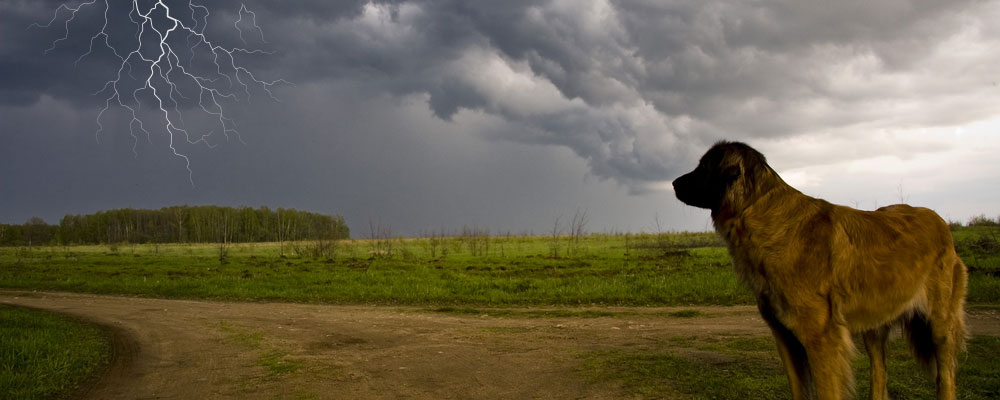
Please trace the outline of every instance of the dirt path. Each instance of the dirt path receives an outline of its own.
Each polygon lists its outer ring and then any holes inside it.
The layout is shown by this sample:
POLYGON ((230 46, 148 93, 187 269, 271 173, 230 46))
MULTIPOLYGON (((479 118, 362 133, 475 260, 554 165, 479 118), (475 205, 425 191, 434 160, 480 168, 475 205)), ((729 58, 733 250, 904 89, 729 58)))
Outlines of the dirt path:
MULTIPOLYGON (((292 398, 399 399, 496 398, 500 399, 555 398, 623 398, 622 389, 606 383, 593 383, 578 373, 581 353, 604 349, 639 348, 674 337, 769 334, 753 307, 698 307, 703 315, 695 318, 672 318, 665 313, 676 309, 603 308, 599 311, 621 313, 611 318, 552 317, 532 318, 527 314, 501 317, 434 313, 418 307, 313 305, 274 303, 238 303, 134 298, 74 294, 0 291, 0 302, 73 314, 109 327, 115 332, 115 362, 101 381, 85 395, 88 399, 292 398)), ((969 314, 973 334, 1000 335, 1000 312, 980 311, 969 314)))

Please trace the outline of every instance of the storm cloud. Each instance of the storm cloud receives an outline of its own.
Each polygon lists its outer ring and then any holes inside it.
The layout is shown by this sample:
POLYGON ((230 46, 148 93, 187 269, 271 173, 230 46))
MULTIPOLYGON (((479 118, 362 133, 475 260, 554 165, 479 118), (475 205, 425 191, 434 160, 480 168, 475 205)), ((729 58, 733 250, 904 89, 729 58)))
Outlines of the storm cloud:
POLYGON ((518 128, 497 135, 502 139, 569 147, 588 162, 592 173, 641 190, 646 183, 670 179, 692 160, 691 153, 721 138, 755 139, 805 135, 863 124, 869 128, 954 124, 984 119, 997 110, 996 66, 1000 53, 986 50, 997 44, 997 30, 988 22, 998 15, 995 2, 848 2, 832 4, 808 2, 552 2, 441 2, 365 3, 332 19, 288 16, 300 29, 280 28, 279 32, 296 32, 297 37, 286 37, 288 57, 281 69, 303 72, 299 79, 343 79, 364 82, 397 95, 426 93, 429 106, 439 118, 448 120, 461 110, 481 111, 509 121, 518 128))
MULTIPOLYGON (((278 104, 257 93, 250 103, 230 104, 247 143, 267 150, 241 148, 216 138, 232 159, 193 146, 182 149, 194 159, 195 177, 209 186, 227 163, 254 176, 271 177, 289 193, 312 193, 309 177, 330 179, 330 167, 360 169, 335 180, 360 189, 351 195, 327 193, 357 218, 402 207, 383 197, 423 196, 425 218, 402 223, 409 231, 450 217, 432 206, 455 182, 487 199, 514 193, 526 197, 481 222, 487 225, 517 213, 524 222, 553 214, 551 205, 564 196, 551 183, 575 172, 602 193, 594 198, 621 199, 614 192, 662 200, 669 181, 690 168, 707 146, 720 139, 744 140, 765 149, 778 166, 812 186, 848 163, 888 156, 902 161, 965 148, 938 134, 996 118, 1000 99, 995 66, 1000 65, 1000 3, 993 1, 886 1, 882 2, 742 1, 556 1, 335 1, 245 2, 263 29, 262 39, 246 34, 247 45, 274 53, 241 58, 262 79, 285 79, 294 84, 275 88, 278 104), (504 191, 451 170, 470 168, 481 160, 494 169, 484 181, 504 181, 504 191), (559 171, 516 189, 524 170, 559 171), (527 151, 535 157, 519 158, 517 168, 501 158, 527 151), (497 159, 469 157, 462 152, 489 152, 497 148, 497 159), (261 158, 281 166, 260 167, 261 158)), ((115 60, 96 54, 76 63, 102 20, 100 6, 80 15, 70 27, 70 38, 48 53, 42 51, 63 34, 61 20, 49 28, 27 28, 31 23, 48 21, 60 2, 5 0, 0 5, 0 121, 4 143, 40 147, 34 134, 14 138, 16 131, 32 131, 31 122, 11 115, 39 115, 39 108, 60 105, 68 126, 87 126, 103 102, 92 93, 108 80, 115 60)), ((240 1, 213 1, 208 33, 227 45, 241 44, 232 22, 239 17, 240 1)), ((273 201, 280 193, 209 196, 203 192, 194 198, 273 201)), ((7 190, 30 185, 11 175, 15 166, 1 173, 7 190)), ((164 140, 160 137, 139 156, 148 160, 164 140)), ((979 148, 998 145, 989 135, 979 135, 979 148)), ((166 157, 152 170, 179 168, 166 157)), ((118 134, 121 148, 133 146, 132 138, 118 134)), ((169 187, 178 186, 176 177, 168 173, 169 187)), ((22 160, 10 146, 2 152, 22 160)), ((905 171, 885 179, 903 180, 905 171)), ((471 207, 462 218, 476 219, 471 207)), ((85 136, 94 132, 88 127, 77 130, 85 136)), ((831 191, 827 196, 858 196, 831 191)), ((999 176, 994 167, 985 179, 999 176)))

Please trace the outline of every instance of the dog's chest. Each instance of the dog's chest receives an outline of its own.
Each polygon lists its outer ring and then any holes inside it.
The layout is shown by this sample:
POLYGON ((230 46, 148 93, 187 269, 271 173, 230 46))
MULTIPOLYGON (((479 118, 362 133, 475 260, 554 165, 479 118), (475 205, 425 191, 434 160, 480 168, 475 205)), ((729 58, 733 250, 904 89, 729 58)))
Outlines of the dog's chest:
POLYGON ((732 259, 734 270, 743 282, 747 285, 759 296, 769 292, 768 275, 769 275, 764 263, 739 248, 735 248, 729 245, 729 252, 732 259))
POLYGON ((781 277, 789 273, 788 268, 790 263, 786 259, 787 247, 780 235, 773 232, 764 232, 747 228, 746 224, 741 221, 724 227, 728 235, 723 235, 728 247, 735 271, 744 283, 759 296, 766 295, 773 290, 772 286, 781 284, 781 277))

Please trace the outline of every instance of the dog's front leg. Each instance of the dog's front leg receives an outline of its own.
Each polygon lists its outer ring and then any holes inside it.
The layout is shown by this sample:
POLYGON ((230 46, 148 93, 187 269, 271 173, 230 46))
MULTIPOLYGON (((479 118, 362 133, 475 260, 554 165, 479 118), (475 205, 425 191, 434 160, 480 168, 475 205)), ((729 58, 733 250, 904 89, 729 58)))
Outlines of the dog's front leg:
POLYGON ((778 351, 784 368, 789 381, 793 399, 798 400, 802 400, 815 398, 815 391, 813 386, 812 377, 805 349, 801 343, 786 327, 779 325, 771 325, 771 330, 776 342, 778 351))
POLYGON ((758 299, 758 307, 763 318, 771 330, 776 342, 777 348, 791 388, 793 400, 815 399, 815 391, 805 349, 796 336, 774 315, 774 311, 769 301, 765 296, 758 299))
POLYGON ((848 327, 821 316, 828 315, 828 310, 797 310, 797 322, 795 327, 796 334, 805 349, 816 392, 816 398, 820 400, 840 400, 853 397, 854 389, 854 381, 850 363, 850 359, 854 351, 848 327))

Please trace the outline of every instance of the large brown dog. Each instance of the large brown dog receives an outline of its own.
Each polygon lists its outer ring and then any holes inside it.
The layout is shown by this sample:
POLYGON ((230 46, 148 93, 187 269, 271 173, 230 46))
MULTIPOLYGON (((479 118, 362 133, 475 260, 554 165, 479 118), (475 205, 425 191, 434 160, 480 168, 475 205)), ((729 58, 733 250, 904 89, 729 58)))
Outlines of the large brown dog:
POLYGON ((896 204, 868 212, 837 205, 805 195, 785 183, 767 163, 762 154, 741 142, 719 142, 702 157, 696 169, 672 182, 677 197, 686 204, 711 210, 714 227, 727 244, 736 272, 757 296, 760 313, 773 332, 795 398, 841 399, 853 395, 854 381, 849 362, 855 351, 850 333, 860 331, 871 360, 872 399, 887 399, 885 357, 887 337, 892 326, 902 327, 918 360, 936 377, 938 399, 954 399, 957 353, 963 349, 966 335, 964 309, 967 278, 966 267, 956 254, 947 224, 932 210, 896 204))

